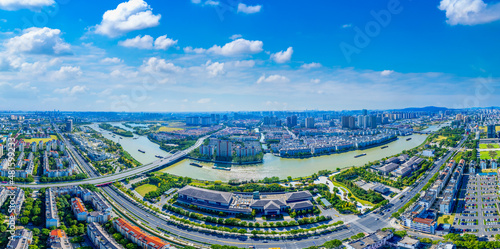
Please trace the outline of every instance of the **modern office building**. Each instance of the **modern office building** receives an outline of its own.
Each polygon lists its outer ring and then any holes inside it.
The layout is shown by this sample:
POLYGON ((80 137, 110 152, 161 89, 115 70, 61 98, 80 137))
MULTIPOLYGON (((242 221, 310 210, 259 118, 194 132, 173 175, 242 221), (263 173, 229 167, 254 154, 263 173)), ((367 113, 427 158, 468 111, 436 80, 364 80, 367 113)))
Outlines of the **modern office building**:
POLYGON ((496 126, 494 125, 487 125, 487 138, 495 138, 496 136, 496 126))
POLYGON ((71 132, 73 129, 73 121, 72 119, 68 119, 66 122, 66 132, 71 132))

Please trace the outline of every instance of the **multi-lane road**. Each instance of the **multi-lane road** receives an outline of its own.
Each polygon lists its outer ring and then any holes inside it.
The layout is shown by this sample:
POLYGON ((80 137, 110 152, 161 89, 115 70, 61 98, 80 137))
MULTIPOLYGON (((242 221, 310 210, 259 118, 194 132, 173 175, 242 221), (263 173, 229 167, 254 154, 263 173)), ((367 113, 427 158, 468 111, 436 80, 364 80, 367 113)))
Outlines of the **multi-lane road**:
POLYGON ((75 156, 79 163, 87 172, 89 174, 90 178, 78 181, 37 184, 16 184, 16 186, 23 187, 36 188, 51 187, 68 186, 86 184, 90 184, 94 185, 111 182, 115 182, 119 180, 140 174, 145 173, 172 163, 174 163, 188 155, 190 152, 199 147, 208 136, 205 136, 198 139, 194 145, 183 151, 180 151, 167 157, 155 161, 149 164, 126 170, 117 173, 104 176, 99 176, 95 171, 78 153, 67 139, 63 137, 64 141, 72 154, 75 156))
MULTIPOLYGON (((139 218, 147 223, 149 227, 165 230, 176 235, 173 237, 179 237, 208 244, 213 244, 228 245, 240 247, 244 247, 253 246, 257 248, 267 248, 271 247, 290 248, 303 248, 316 245, 321 245, 327 241, 335 239, 343 239, 365 231, 372 232, 376 230, 368 229, 354 220, 348 222, 348 228, 330 233, 316 238, 312 237, 299 239, 285 240, 270 240, 266 243, 263 239, 258 239, 242 236, 237 238, 219 235, 215 235, 202 233, 196 231, 183 229, 168 223, 166 219, 153 212, 148 212, 129 199, 124 197, 119 194, 112 188, 108 186, 101 189, 114 201, 114 204, 127 211, 129 215, 139 218)), ((377 228, 387 227, 389 223, 383 222, 379 222, 377 228)), ((279 231, 286 228, 273 228, 274 230, 279 231)), ((314 225, 306 225, 301 228, 307 228, 314 225)))
MULTIPOLYGON (((395 198, 391 201, 392 207, 388 210, 384 210, 384 215, 375 214, 371 213, 360 217, 350 216, 341 218, 348 226, 348 228, 330 233, 323 236, 304 239, 286 240, 264 242, 262 239, 249 238, 244 236, 237 238, 218 235, 205 234, 194 231, 182 229, 167 222, 165 218, 161 218, 158 214, 144 210, 136 203, 120 195, 112 187, 103 187, 104 192, 123 210, 127 210, 128 214, 138 217, 147 222, 150 227, 162 229, 183 238, 208 244, 216 244, 238 246, 253 246, 257 248, 269 247, 294 248, 302 248, 316 245, 320 245, 327 241, 335 239, 345 239, 361 232, 366 232, 370 233, 382 228, 390 226, 388 222, 393 214, 414 196, 421 191, 422 188, 439 169, 462 145, 465 139, 463 139, 456 148, 446 154, 441 160, 437 161, 431 171, 413 187, 403 193, 401 198, 395 198)), ((190 148, 149 164, 110 175, 104 176, 99 176, 97 172, 84 160, 66 138, 62 137, 71 153, 88 174, 92 178, 79 181, 49 184, 26 184, 17 186, 34 188, 63 186, 85 184, 95 184, 114 182, 135 175, 147 172, 174 162, 184 157, 190 152, 202 144, 206 137, 202 137, 190 148)), ((307 225, 305 228, 314 225, 307 225)))

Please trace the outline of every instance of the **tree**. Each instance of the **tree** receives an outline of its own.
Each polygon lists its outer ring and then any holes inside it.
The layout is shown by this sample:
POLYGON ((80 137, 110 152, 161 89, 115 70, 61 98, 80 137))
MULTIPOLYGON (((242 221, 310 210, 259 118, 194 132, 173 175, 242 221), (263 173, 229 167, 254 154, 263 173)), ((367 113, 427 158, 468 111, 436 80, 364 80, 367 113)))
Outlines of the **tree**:
POLYGON ((27 217, 24 217, 20 218, 20 220, 21 224, 26 225, 29 223, 29 218, 27 217))
POLYGON ((328 241, 323 244, 324 247, 330 249, 340 247, 342 245, 342 241, 341 241, 337 239, 329 241, 328 241))
POLYGON ((34 229, 32 231, 35 236, 40 234, 40 229, 36 228, 32 228, 34 229))
POLYGON ((128 243, 126 246, 127 249, 135 249, 138 247, 136 245, 132 243, 128 243))

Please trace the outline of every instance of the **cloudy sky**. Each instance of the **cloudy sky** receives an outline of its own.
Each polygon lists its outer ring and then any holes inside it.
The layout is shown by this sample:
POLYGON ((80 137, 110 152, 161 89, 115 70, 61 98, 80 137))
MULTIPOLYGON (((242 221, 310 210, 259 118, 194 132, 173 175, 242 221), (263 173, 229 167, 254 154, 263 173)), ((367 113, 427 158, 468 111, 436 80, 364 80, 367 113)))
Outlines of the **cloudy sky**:
POLYGON ((481 0, 452 0, 430 1, 391 0, 377 1, 343 0, 334 1, 256 0, 128 0, 85 1, 69 0, 0 0, 0 109, 30 110, 159 111, 310 110, 380 109, 435 105, 456 108, 497 105, 500 93, 500 2, 481 0))

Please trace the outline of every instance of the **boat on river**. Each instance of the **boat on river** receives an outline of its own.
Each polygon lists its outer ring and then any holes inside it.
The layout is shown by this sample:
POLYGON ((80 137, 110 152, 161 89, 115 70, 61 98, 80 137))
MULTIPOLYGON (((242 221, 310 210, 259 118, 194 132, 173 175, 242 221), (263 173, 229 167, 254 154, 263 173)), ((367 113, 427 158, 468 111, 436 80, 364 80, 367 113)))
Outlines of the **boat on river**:
POLYGON ((356 158, 361 157, 366 155, 366 153, 362 153, 364 154, 360 154, 353 157, 356 158))
POLYGON ((224 170, 229 171, 232 169, 230 168, 217 166, 213 166, 212 169, 224 170))
POLYGON ((197 167, 202 168, 202 165, 195 163, 193 163, 193 162, 189 164, 192 166, 193 166, 197 167))

